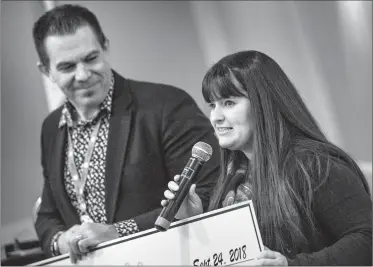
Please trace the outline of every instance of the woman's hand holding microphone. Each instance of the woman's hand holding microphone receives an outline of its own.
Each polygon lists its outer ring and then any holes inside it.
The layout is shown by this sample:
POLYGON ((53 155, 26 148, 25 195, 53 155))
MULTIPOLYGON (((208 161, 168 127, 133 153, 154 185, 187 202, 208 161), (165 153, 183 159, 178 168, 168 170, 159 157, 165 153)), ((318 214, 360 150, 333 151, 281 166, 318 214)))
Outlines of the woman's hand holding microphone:
MULTIPOLYGON (((196 184, 192 184, 190 188, 187 196, 184 200, 175 216, 177 220, 188 218, 193 216, 198 215, 203 213, 203 209, 202 202, 199 196, 195 193, 196 184)), ((169 189, 164 192, 164 196, 167 197, 160 202, 163 207, 167 205, 167 203, 175 197, 174 193, 178 191, 179 189, 178 183, 180 179, 180 175, 174 175, 174 181, 170 181, 168 184, 169 189)))

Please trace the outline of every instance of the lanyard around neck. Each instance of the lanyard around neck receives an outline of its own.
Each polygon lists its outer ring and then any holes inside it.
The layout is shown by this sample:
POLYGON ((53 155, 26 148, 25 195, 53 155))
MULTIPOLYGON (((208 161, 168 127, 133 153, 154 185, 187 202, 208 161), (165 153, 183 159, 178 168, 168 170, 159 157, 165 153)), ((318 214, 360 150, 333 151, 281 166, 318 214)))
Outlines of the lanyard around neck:
POLYGON ((88 144, 88 148, 82 166, 81 174, 80 176, 74 160, 74 150, 72 138, 70 133, 68 130, 68 167, 71 174, 75 192, 77 198, 78 204, 83 216, 87 216, 87 208, 84 199, 84 189, 88 175, 89 165, 97 138, 102 119, 100 118, 94 127, 88 144))

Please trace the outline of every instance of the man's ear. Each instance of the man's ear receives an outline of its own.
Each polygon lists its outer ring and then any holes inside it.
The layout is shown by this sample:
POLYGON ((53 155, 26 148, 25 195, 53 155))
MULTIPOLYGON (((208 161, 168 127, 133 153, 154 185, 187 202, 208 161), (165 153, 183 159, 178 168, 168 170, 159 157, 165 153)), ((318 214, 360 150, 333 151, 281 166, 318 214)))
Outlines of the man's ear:
POLYGON ((49 72, 48 68, 43 65, 39 60, 37 63, 37 66, 40 72, 48 77, 49 77, 49 72))
POLYGON ((107 39, 105 39, 104 46, 104 51, 108 52, 109 48, 109 40, 107 39))
POLYGON ((54 80, 52 76, 50 74, 49 68, 44 65, 39 61, 37 62, 37 66, 40 72, 50 79, 53 83, 54 81, 54 80))

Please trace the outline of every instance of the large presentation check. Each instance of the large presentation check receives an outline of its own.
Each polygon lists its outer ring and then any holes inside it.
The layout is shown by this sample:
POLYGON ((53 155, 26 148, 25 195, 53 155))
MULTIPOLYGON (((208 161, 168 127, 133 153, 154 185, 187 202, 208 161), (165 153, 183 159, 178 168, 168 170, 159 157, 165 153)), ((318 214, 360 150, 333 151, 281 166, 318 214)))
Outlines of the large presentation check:
MULTIPOLYGON (((161 266, 168 265, 210 266, 227 265, 245 265, 257 255, 263 248, 261 236, 258 227, 255 212, 251 200, 224 208, 172 223, 169 229, 165 232, 160 232, 154 228, 129 236, 102 243, 80 261, 77 263, 83 265, 114 265, 137 266, 157 265, 161 266)), ((35 263, 32 265, 70 265, 70 257, 66 254, 35 263)))

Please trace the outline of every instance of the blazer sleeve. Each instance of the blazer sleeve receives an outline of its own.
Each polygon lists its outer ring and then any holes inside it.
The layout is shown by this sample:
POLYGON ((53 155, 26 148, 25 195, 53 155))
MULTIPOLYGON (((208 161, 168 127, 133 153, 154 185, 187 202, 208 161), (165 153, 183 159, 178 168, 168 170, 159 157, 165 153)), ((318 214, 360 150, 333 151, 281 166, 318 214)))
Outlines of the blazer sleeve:
POLYGON ((344 166, 340 167, 332 167, 330 175, 326 182, 321 187, 317 189, 315 196, 315 217, 324 232, 329 233, 333 240, 333 244, 317 252, 309 254, 304 253, 296 255, 294 259, 289 260, 289 265, 368 265, 372 266, 372 201, 360 178, 347 167, 344 166))
POLYGON ((42 248, 44 252, 47 256, 52 256, 50 247, 51 240, 54 235, 59 231, 63 231, 66 229, 63 223, 59 212, 56 207, 52 192, 50 186, 48 175, 46 169, 46 165, 45 161, 46 157, 45 148, 46 150, 43 134, 44 130, 42 130, 41 145, 41 158, 44 180, 41 199, 42 199, 35 223, 35 229, 41 244, 42 248))
POLYGON ((204 211, 206 211, 208 206, 211 193, 219 174, 220 158, 220 150, 217 139, 214 135, 213 129, 209 121, 199 108, 193 99, 186 92, 180 92, 180 97, 176 97, 166 105, 163 122, 163 141, 165 156, 165 160, 169 176, 173 178, 175 174, 180 174, 191 156, 192 148, 196 143, 201 141, 210 145, 213 149, 213 153, 210 159, 203 166, 195 181, 196 185, 196 192, 202 200, 204 211))
MULTIPOLYGON (((165 94, 168 98, 163 108, 161 125, 162 135, 162 144, 164 152, 164 160, 168 174, 171 179, 177 174, 180 174, 191 156, 192 147, 198 142, 201 141, 211 145, 213 152, 212 157, 203 166, 195 181, 196 185, 196 192, 202 200, 204 211, 208 210, 207 209, 211 193, 219 174, 219 165, 220 159, 219 146, 211 125, 209 121, 199 108, 193 99, 185 92, 179 89, 175 89, 171 94, 165 94)), ((138 216, 134 218, 140 230, 145 229, 152 228, 156 219, 162 209, 160 208, 155 211, 138 216)))

